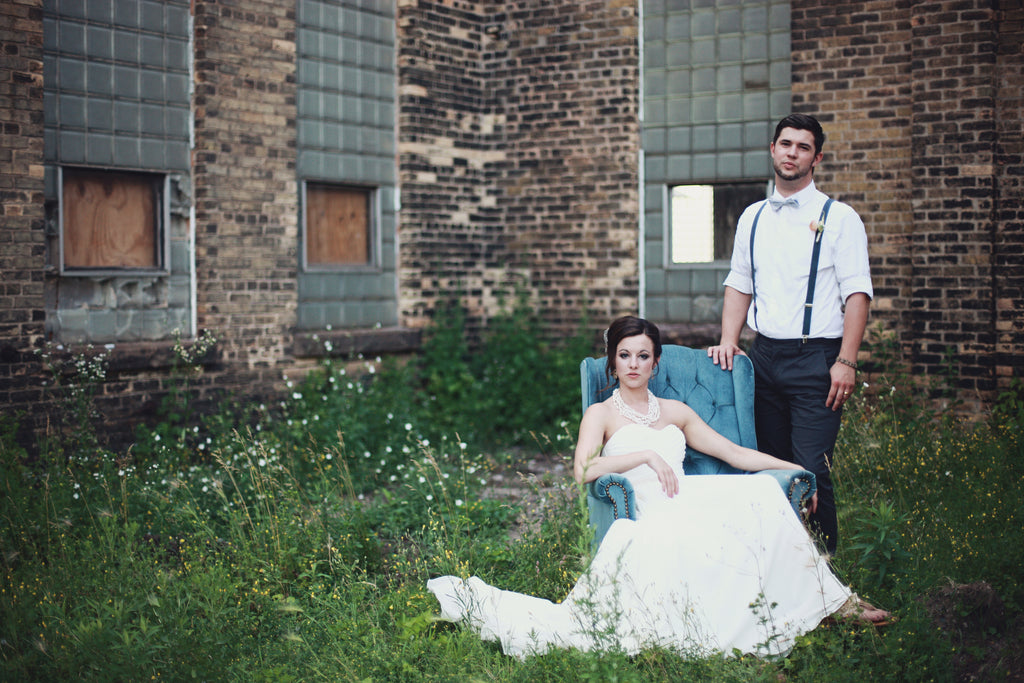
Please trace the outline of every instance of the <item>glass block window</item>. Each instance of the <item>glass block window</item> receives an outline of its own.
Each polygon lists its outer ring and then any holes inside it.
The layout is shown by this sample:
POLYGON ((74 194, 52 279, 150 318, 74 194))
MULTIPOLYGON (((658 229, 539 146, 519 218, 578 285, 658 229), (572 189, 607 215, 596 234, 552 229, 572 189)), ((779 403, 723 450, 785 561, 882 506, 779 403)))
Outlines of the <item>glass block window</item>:
POLYGON ((395 9, 393 3, 372 3, 337 0, 299 0, 297 45, 298 55, 298 173, 303 178, 377 186, 395 183, 395 166, 396 94, 397 90, 395 9))
POLYGON ((702 3, 669 3, 644 1, 643 88, 645 151, 651 174, 676 182, 759 178, 767 173, 767 136, 774 121, 790 113, 790 11, 788 2, 718 0, 702 3))
POLYGON ((189 0, 45 0, 43 9, 45 158, 50 164, 83 165, 165 171, 185 171, 190 166, 190 86, 191 19, 189 0))
POLYGON ((736 218, 747 204, 764 197, 771 169, 768 148, 775 121, 791 112, 790 2, 775 0, 708 0, 700 3, 643 0, 642 81, 643 212, 642 260, 644 289, 641 305, 645 315, 663 322, 696 323, 717 322, 736 218))
POLYGON ((397 163, 396 159, 397 93, 396 3, 355 0, 297 0, 297 176, 304 190, 301 256, 298 278, 298 327, 307 330, 397 325, 397 163))

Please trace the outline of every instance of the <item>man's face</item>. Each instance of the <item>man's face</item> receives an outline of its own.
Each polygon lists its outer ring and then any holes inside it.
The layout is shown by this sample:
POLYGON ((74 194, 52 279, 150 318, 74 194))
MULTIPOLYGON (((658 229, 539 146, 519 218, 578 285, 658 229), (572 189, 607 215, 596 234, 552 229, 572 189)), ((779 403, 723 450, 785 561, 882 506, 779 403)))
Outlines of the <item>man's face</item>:
POLYGON ((783 129, 778 137, 770 146, 773 168, 779 179, 787 181, 798 181, 809 175, 814 167, 822 160, 822 153, 815 153, 815 143, 813 134, 809 131, 787 127, 783 129))

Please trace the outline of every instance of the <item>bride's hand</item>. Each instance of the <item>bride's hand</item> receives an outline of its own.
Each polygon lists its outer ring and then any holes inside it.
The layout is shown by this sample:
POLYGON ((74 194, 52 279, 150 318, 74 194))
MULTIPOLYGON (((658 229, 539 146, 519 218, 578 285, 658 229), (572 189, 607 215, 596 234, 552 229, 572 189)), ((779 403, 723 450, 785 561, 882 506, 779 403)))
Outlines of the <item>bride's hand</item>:
POLYGON ((679 492, 679 480, 677 475, 673 468, 658 454, 653 450, 648 452, 648 464, 656 473, 664 491, 668 497, 672 498, 679 492))

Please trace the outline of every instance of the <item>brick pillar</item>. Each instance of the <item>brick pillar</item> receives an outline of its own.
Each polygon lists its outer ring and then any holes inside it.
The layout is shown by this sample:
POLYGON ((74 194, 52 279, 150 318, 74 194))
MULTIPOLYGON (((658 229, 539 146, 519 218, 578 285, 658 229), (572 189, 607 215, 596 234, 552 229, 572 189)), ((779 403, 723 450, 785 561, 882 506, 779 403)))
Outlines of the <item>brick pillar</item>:
POLYGON ((898 332, 902 319, 912 300, 910 247, 914 225, 911 204, 911 94, 910 1, 891 2, 792 2, 792 86, 793 110, 817 116, 826 131, 825 157, 815 174, 815 182, 821 190, 853 206, 864 220, 868 235, 875 296, 869 324, 869 334, 879 325, 888 332, 898 332))
POLYGON ((954 353, 961 398, 970 401, 992 396, 994 349, 993 244, 996 231, 996 103, 997 19, 990 0, 915 3, 912 12, 912 80, 914 107, 912 118, 913 229, 912 242, 913 266, 910 332, 917 347, 913 370, 915 374, 936 373, 948 349, 954 353))
POLYGON ((822 188, 857 207, 868 229, 876 296, 871 321, 898 335, 916 376, 928 378, 942 371, 947 350, 953 351, 957 389, 971 410, 994 398, 995 372, 1009 376, 1018 365, 1022 338, 1018 312, 1022 303, 1021 248, 1021 11, 1018 3, 1005 2, 999 12, 989 0, 961 2, 828 2, 824 0, 794 0, 792 7, 793 65, 793 109, 819 115, 827 131, 826 156, 816 180, 822 188))
POLYGON ((496 256, 502 228, 496 208, 495 193, 487 187, 505 153, 494 142, 500 138, 501 116, 495 112, 488 94, 484 47, 486 20, 477 3, 415 2, 399 2, 398 30, 399 116, 399 145, 402 206, 399 229, 400 257, 400 308, 404 325, 425 326, 438 300, 459 293, 470 311, 482 318, 493 305, 493 291, 508 284, 509 274, 496 256))
POLYGON ((1024 128, 1021 123, 1024 110, 1024 7, 1020 2, 1000 1, 996 112, 995 123, 999 142, 996 164, 998 194, 996 215, 997 225, 994 260, 996 295, 996 375, 999 389, 1007 388, 1011 377, 1024 378, 1024 320, 1021 313, 1024 309, 1024 128))
POLYGON ((199 327, 213 330, 224 341, 217 346, 223 360, 240 368, 271 368, 285 357, 295 323, 298 232, 298 209, 295 142, 296 104, 295 4, 269 0, 239 0, 229 3, 195 0, 196 145, 194 163, 196 198, 196 248, 199 327))
POLYGON ((638 310, 639 150, 639 86, 638 3, 633 0, 598 2, 522 0, 514 3, 496 3, 503 11, 494 30, 494 96, 505 121, 503 148, 509 157, 498 180, 499 202, 507 232, 508 260, 533 273, 540 305, 552 321, 571 329, 585 305, 594 313, 594 324, 603 326, 614 316, 638 310))
POLYGON ((35 407, 43 398, 38 362, 32 352, 42 339, 44 319, 43 284, 45 260, 45 217, 44 213, 42 0, 17 0, 0 4, 0 41, 3 45, 3 55, 0 61, 0 413, 13 418, 15 410, 27 410, 30 416, 41 414, 35 407))
POLYGON ((516 286, 530 286, 533 301, 555 327, 572 330, 586 305, 601 319, 637 309, 637 228, 639 220, 639 63, 637 1, 596 2, 523 0, 513 3, 464 3, 409 1, 399 3, 400 169, 402 180, 401 247, 401 306, 406 324, 421 325, 438 298, 460 287, 474 316, 484 319, 498 308, 497 293, 513 294, 516 286))

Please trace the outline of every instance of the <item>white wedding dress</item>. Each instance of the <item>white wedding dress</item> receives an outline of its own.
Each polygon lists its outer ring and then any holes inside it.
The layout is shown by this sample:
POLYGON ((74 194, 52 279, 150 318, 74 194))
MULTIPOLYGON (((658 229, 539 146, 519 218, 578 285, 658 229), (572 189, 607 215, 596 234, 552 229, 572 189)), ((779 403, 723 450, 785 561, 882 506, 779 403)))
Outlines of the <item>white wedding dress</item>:
POLYGON ((612 524, 587 570, 562 603, 495 588, 474 577, 467 580, 446 575, 427 582, 440 603, 443 619, 468 623, 483 639, 498 640, 506 654, 523 657, 559 647, 587 650, 618 650, 631 654, 650 647, 660 647, 695 657, 735 651, 763 656, 786 655, 798 636, 811 630, 845 603, 852 593, 831 572, 772 477, 753 475, 712 475, 683 477, 682 465, 686 440, 675 425, 660 430, 632 423, 618 430, 605 444, 603 457, 614 457, 651 447, 673 466, 680 476, 680 493, 670 500, 661 489, 653 469, 645 465, 626 472, 637 494, 637 521, 619 520, 612 524))

